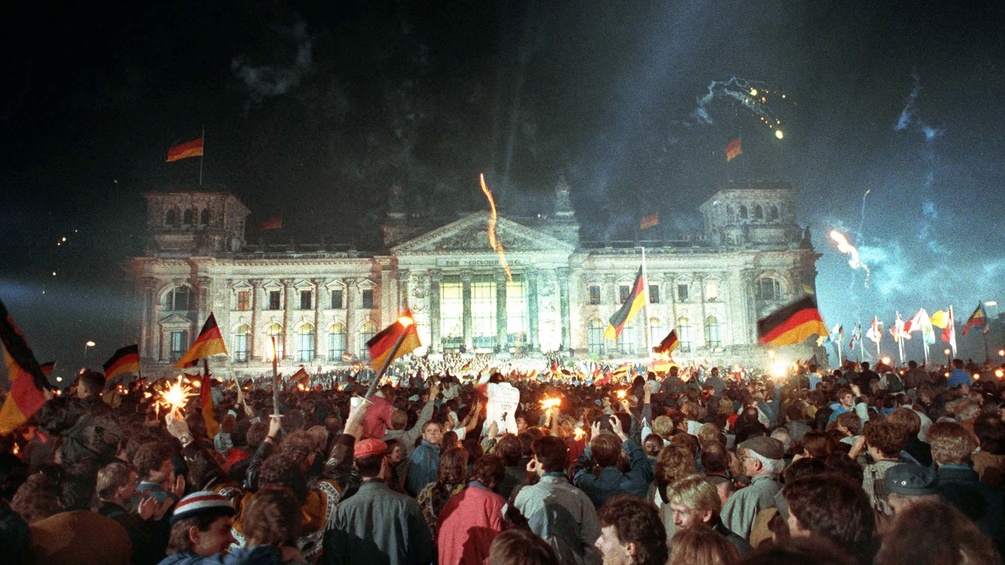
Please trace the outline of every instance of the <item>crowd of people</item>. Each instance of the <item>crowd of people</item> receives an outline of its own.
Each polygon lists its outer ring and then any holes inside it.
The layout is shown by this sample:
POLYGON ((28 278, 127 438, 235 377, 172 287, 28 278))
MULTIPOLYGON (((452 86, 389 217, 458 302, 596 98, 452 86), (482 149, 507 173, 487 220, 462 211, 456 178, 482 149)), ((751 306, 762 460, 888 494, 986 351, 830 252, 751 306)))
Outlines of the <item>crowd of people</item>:
POLYGON ((165 408, 152 384, 139 380, 111 385, 100 372, 83 370, 72 387, 53 397, 23 426, 0 441, 0 542, 6 563, 268 564, 279 563, 524 564, 941 563, 1001 563, 1005 542, 1005 391, 1000 368, 954 361, 951 367, 847 365, 827 373, 810 364, 779 377, 708 367, 637 372, 588 380, 547 370, 491 372, 491 358, 478 358, 483 378, 457 378, 456 366, 420 365, 367 395, 367 383, 332 376, 274 394, 266 384, 207 381, 213 395, 193 395, 184 408, 165 408), (514 429, 487 417, 493 385, 514 386, 520 394, 514 429))

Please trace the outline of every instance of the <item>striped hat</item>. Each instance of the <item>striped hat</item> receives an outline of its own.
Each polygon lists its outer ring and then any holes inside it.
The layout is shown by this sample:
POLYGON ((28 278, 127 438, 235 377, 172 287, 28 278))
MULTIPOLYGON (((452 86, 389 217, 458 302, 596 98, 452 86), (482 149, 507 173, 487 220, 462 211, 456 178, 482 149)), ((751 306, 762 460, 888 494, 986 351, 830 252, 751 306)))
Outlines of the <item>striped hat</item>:
POLYGON ((197 491, 186 496, 178 502, 170 519, 171 526, 181 520, 193 517, 205 515, 235 516, 235 509, 227 498, 212 491, 197 491))

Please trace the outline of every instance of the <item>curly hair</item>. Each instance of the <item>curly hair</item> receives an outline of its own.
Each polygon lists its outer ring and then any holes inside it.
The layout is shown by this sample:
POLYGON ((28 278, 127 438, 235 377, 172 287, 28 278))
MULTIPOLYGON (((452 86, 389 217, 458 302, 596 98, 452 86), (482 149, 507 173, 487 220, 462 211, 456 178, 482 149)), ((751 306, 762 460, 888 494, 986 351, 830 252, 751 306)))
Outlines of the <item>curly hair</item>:
POLYGON ((292 491, 288 488, 271 486, 260 489, 253 497, 242 513, 241 524, 245 536, 250 546, 264 545, 281 546, 296 546, 303 519, 301 505, 292 491))
POLYGON ((553 548, 540 537, 528 530, 522 529, 510 529, 502 532, 494 538, 490 546, 490 552, 488 560, 488 565, 551 565, 559 562, 558 556, 553 548))
POLYGON ((617 538, 622 543, 634 543, 636 547, 636 563, 640 565, 664 565, 668 557, 668 549, 665 528, 654 504, 628 495, 619 495, 610 498, 598 511, 598 522, 602 528, 610 526, 614 528, 617 538))
POLYGON ((664 502, 669 502, 667 487, 674 482, 684 477, 696 473, 696 468, 693 454, 687 448, 672 444, 663 448, 659 453, 656 460, 654 475, 654 481, 658 491, 664 502))
POLYGON ((298 461, 279 453, 275 453, 264 460, 260 468, 258 482, 261 488, 269 486, 289 488, 296 496, 298 501, 302 504, 306 501, 309 492, 306 475, 298 461))
POLYGON ((862 432, 869 446, 875 448, 884 456, 890 458, 896 458, 906 445, 907 437, 900 426, 886 421, 869 421, 862 432))
POLYGON ((970 456, 976 446, 972 435, 961 424, 954 422, 936 422, 929 428, 927 436, 928 442, 931 446, 933 458, 940 465, 965 463, 970 460, 970 456))
POLYGON ((145 479, 149 477, 151 473, 161 468, 164 462, 172 457, 173 453, 173 449, 170 445, 159 443, 149 442, 140 446, 136 451, 133 457, 132 462, 137 472, 141 479, 145 479))
POLYGON ((799 478, 783 486, 782 494, 788 503, 789 511, 803 527, 814 535, 825 538, 857 555, 864 555, 875 530, 875 518, 868 498, 860 484, 855 484, 843 476, 831 473, 824 473, 799 478))
POLYGON ((451 448, 446 450, 441 454, 439 464, 437 483, 442 484, 456 484, 465 483, 467 476, 467 471, 468 455, 467 451, 462 448, 451 448))
POLYGON ((11 509, 30 524, 53 515, 61 511, 58 495, 59 487, 56 479, 43 473, 35 473, 29 477, 17 490, 11 502, 11 509))
POLYGON ((486 486, 490 489, 494 489, 502 481, 505 476, 506 470, 505 465, 502 459, 495 455, 486 455, 476 460, 472 467, 470 479, 475 480, 486 486))
POLYGON ((507 466, 513 466, 518 465, 523 454, 523 448, 518 438, 512 434, 505 434, 499 438, 494 452, 501 457, 507 466))

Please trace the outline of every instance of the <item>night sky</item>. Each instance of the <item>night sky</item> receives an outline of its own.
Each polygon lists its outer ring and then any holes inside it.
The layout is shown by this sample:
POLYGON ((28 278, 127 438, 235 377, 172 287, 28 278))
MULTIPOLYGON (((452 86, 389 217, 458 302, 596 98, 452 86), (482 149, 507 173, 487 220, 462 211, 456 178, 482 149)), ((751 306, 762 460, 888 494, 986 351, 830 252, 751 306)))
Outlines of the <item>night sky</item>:
MULTIPOLYGON (((97 342, 87 361, 95 366, 136 337, 122 334, 131 291, 120 264, 140 251, 145 209, 142 193, 197 186, 200 159, 164 163, 168 147, 206 134, 203 189, 232 191, 254 212, 249 225, 282 213, 285 230, 265 234, 263 240, 352 243, 363 249, 374 247, 390 187, 402 185, 409 210, 434 217, 487 208, 476 179, 484 171, 504 214, 547 213, 557 179, 568 179, 585 241, 635 240, 640 218, 657 211, 662 221, 645 238, 700 231, 698 205, 729 179, 785 180, 800 191, 798 217, 809 227, 819 253, 818 299, 827 326, 883 319, 954 306, 960 322, 982 301, 1005 301, 1005 260, 1002 116, 1005 112, 1005 4, 986 2, 491 2, 372 1, 348 2, 100 2, 51 7, 26 2, 9 7, 2 26, 5 86, 0 94, 2 217, 0 229, 0 294, 42 361, 57 359, 64 373, 81 365, 87 339, 97 342), (834 228, 845 232, 870 270, 854 270, 826 235, 834 228), (723 148, 738 136, 744 154, 727 165, 723 148), (753 87, 765 100, 745 95, 753 87)), ((980 333, 959 339, 964 352, 979 347, 980 333)))

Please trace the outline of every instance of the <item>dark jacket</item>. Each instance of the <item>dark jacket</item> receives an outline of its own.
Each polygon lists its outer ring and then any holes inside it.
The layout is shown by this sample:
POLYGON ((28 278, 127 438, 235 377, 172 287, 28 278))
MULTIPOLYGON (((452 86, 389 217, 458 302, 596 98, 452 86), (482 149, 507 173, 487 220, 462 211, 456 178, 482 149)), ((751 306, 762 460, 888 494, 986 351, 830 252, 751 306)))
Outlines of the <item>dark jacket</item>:
POLYGON ((983 533, 989 536, 998 548, 999 552, 1005 554, 1005 491, 980 483, 978 473, 968 466, 954 465, 944 465, 937 469, 939 490, 942 495, 976 523, 983 533))
POLYGON ((598 510, 608 498, 617 494, 627 494, 645 498, 653 475, 653 470, 642 448, 630 438, 623 442, 623 448, 629 459, 629 471, 624 473, 614 466, 604 467, 597 476, 592 473, 593 463, 591 450, 588 445, 574 467, 573 484, 583 490, 598 510))

